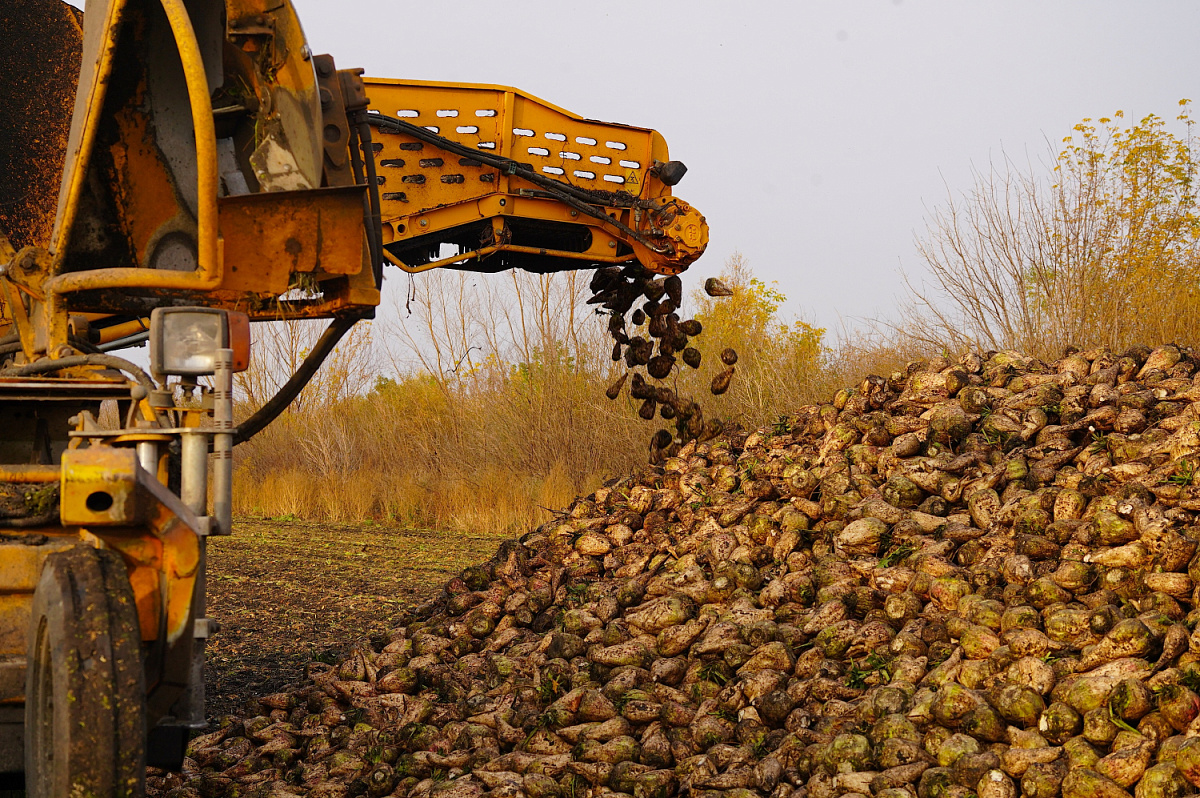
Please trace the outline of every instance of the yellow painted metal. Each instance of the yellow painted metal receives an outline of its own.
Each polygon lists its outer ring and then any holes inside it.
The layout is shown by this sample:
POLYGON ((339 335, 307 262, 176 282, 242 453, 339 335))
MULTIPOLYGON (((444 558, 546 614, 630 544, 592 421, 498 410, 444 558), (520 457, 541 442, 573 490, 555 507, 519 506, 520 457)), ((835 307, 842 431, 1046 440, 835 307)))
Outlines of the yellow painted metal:
MULTIPOLYGON (((86 16, 81 75, 54 229, 48 249, 15 256, 22 268, 10 270, 9 278, 32 298, 21 337, 27 360, 71 354, 68 315, 117 309, 128 296, 186 298, 198 304, 246 310, 257 318, 328 317, 379 304, 379 296, 366 254, 360 188, 333 213, 321 181, 324 124, 314 66, 294 6, 285 0, 225 0, 223 13, 177 0, 101 0, 86 16), (239 164, 250 184, 250 194, 224 198, 225 222, 221 216, 214 97, 220 98, 223 113, 237 108, 245 136, 237 146, 258 147, 239 164), (80 197, 98 189, 100 203, 121 230, 105 233, 118 247, 95 258, 96 240, 86 238, 98 224, 82 225, 81 241, 73 237, 79 215, 96 214, 80 197), (195 252, 195 269, 154 266, 163 241, 180 239, 195 252), (165 69, 152 76, 145 52, 177 53, 181 79, 172 79, 165 69), (253 213, 270 236, 245 236, 243 204, 256 201, 253 213), (296 287, 317 288, 321 299, 294 303, 274 301, 296 287), (223 25, 223 43, 212 43, 214 21, 223 25), (291 165, 280 174, 271 171, 281 158, 291 165), (302 251, 270 245, 302 242, 302 251), (288 271, 289 259, 309 267, 288 271), (117 138, 96 137, 101 126, 117 138), (182 118, 173 108, 188 108, 182 118)), ((15 297, 0 297, 0 324, 18 321, 15 297)), ((13 253, 6 250, 2 262, 13 262, 13 253)))
POLYGON ((196 238, 198 254, 197 284, 219 280, 219 265, 217 253, 217 204, 218 182, 215 126, 207 76, 197 37, 183 0, 160 0, 168 18, 183 68, 195 138, 197 178, 197 231, 196 238))
MULTIPOLYGON (((51 483, 59 481, 60 475, 60 467, 53 465, 25 465, 21 466, 0 466, 0 483, 51 483)), ((1 580, 0 585, 5 584, 1 580)))
MULTIPOLYGON (((706 220, 659 179, 654 167, 669 160, 666 142, 655 130, 588 120, 509 86, 366 78, 373 110, 421 127, 480 153, 511 158, 547 178, 633 207, 606 208, 607 216, 653 241, 654 249, 637 241, 614 223, 582 214, 558 200, 540 198, 545 189, 516 175, 443 150, 405 134, 380 128, 376 140, 383 146, 378 156, 386 240, 402 248, 406 241, 436 241, 440 235, 470 223, 498 217, 563 223, 591 230, 593 262, 613 262, 615 253, 596 250, 614 240, 625 253, 632 250, 646 267, 661 273, 676 274, 701 255, 708 242, 706 220)), ((449 265, 499 251, 522 252, 520 242, 482 246, 453 260, 442 259, 437 265, 449 265)), ((571 249, 538 247, 533 253, 572 259, 571 249)), ((437 268, 432 262, 408 270, 437 268)))
POLYGON ((213 290, 212 297, 235 302, 248 294, 265 300, 287 292, 297 275, 318 273, 324 276, 357 274, 363 269, 366 240, 362 228, 364 186, 349 186, 304 191, 249 194, 222 198, 219 202, 221 213, 221 230, 227 264, 222 283, 213 290))
MULTIPOLYGON (((71 354, 69 315, 118 309, 126 296, 185 298, 198 304, 242 310, 256 319, 328 317, 379 304, 359 211, 361 187, 319 189, 323 125, 314 68, 293 6, 273 0, 224 0, 224 87, 182 0, 102 0, 85 21, 84 63, 50 251, 17 256, 24 268, 12 270, 4 285, 3 316, 20 328, 25 360, 71 354), (287 184, 266 182, 244 195, 221 197, 212 97, 220 97, 222 114, 234 107, 253 117, 254 138, 237 146, 264 148, 274 139, 286 142, 296 167, 287 184), (160 2, 171 42, 153 46, 173 48, 178 54, 190 115, 186 131, 170 131, 182 120, 157 118, 146 69, 128 59, 150 27, 150 7, 160 2), (71 253, 71 237, 83 184, 90 173, 111 196, 134 262, 127 265, 71 253), (157 141, 166 134, 194 142, 194 219, 179 193, 183 189, 157 141), (146 268, 166 234, 182 234, 195 244, 196 269, 146 268), (118 133, 115 144, 95 138, 102 123, 118 133), (311 290, 313 299, 281 299, 295 288, 311 290), (108 92, 116 74, 123 93, 108 92), (322 192, 347 191, 337 202, 322 192)), ((450 266, 491 270, 488 259, 502 253, 556 263, 553 269, 638 259, 654 271, 676 274, 704 250, 708 230, 702 217, 658 179, 654 166, 669 159, 665 140, 654 130, 587 120, 526 93, 504 86, 368 79, 374 111, 427 126, 461 144, 529 164, 543 176, 627 200, 597 219, 549 196, 518 176, 448 155, 402 135, 376 131, 377 155, 390 260, 411 271, 450 266), (458 256, 406 263, 405 242, 437 245, 457 230, 481 223, 494 234, 461 247, 458 256), (571 245, 527 241, 509 236, 508 224, 585 232, 571 245)), ((138 329, 133 323, 101 333, 102 344, 138 329)))
POLYGON ((51 554, 79 544, 80 538, 76 533, 53 529, 5 529, 1 521, 0 528, 6 535, 19 541, 22 536, 29 536, 29 541, 6 545, 0 560, 0 668, 0 706, 21 704, 24 699, 25 675, 25 654, 33 596, 45 560, 51 554))
POLYGON ((23 353, 27 359, 32 359, 34 352, 34 342, 36 338, 36 332, 30 319, 23 299, 20 294, 21 286, 4 277, 0 277, 0 289, 4 303, 12 324, 16 329, 20 337, 23 353))
MULTIPOLYGON (((77 291, 92 289, 144 288, 165 290, 204 291, 217 287, 222 280, 217 245, 217 203, 218 182, 215 125, 203 58, 190 17, 182 0, 160 0, 166 13, 182 65, 190 106, 195 139, 195 155, 197 179, 197 221, 196 242, 198 267, 194 272, 120 267, 56 275, 43 284, 46 293, 45 320, 49 334, 45 347, 52 355, 68 343, 65 313, 62 306, 62 295, 77 291)), ((114 36, 117 28, 109 25, 108 36, 114 36)), ((111 44, 102 50, 111 58, 111 44)), ((61 264, 61 259, 56 257, 55 268, 61 264)))
POLYGON ((131 448, 92 447, 70 451, 65 454, 61 474, 60 513, 64 525, 132 525, 138 522, 141 514, 137 501, 137 459, 135 450, 131 448))
MULTIPOLYGON (((3 584, 6 593, 34 592, 39 577, 41 565, 47 553, 38 546, 15 545, 6 548, 4 557, 0 559, 0 584, 3 584)), ((78 542, 77 535, 61 535, 59 541, 64 547, 78 542)), ((6 530, 6 534, 21 535, 16 530, 6 530)), ((43 531, 39 530, 31 534, 43 535, 43 531)), ((0 650, 0 653, 7 653, 7 650, 0 650)))
MULTIPOLYGON (((525 92, 508 86, 371 78, 365 78, 372 108, 389 117, 399 118, 484 153, 497 154, 534 165, 536 171, 586 189, 614 191, 623 190, 636 197, 649 198, 670 194, 669 189, 649 173, 655 162, 669 161, 665 139, 654 130, 586 119, 525 92)), ((439 180, 414 181, 388 180, 385 190, 405 190, 413 209, 429 209, 440 203, 476 198, 481 175, 492 173, 493 169, 452 163, 450 174, 463 173, 463 182, 441 181, 446 172, 425 172, 433 166, 420 166, 420 160, 439 157, 414 148, 389 147, 386 138, 381 160, 392 154, 406 163, 395 171, 381 170, 398 178, 435 174, 439 180)), ((486 188, 504 191, 508 176, 498 175, 486 188)))
POLYGON ((134 449, 100 446, 68 450, 63 456, 60 495, 60 514, 63 525, 80 527, 126 555, 144 640, 157 640, 162 634, 169 645, 177 642, 188 630, 200 548, 199 521, 159 480, 139 467, 134 449))
MULTIPOLYGON (((0 561, 0 706, 18 704, 24 700, 24 657, 32 598, 45 560, 50 554, 79 544, 110 547, 120 552, 125 560, 138 611, 142 641, 155 646, 158 662, 187 663, 191 645, 192 606, 200 557, 199 522, 158 479, 140 468, 133 448, 94 446, 65 452, 60 466, 7 466, 0 469, 0 481, 12 483, 60 483, 60 524, 38 528, 6 529, 0 519, 0 530, 10 536, 29 536, 29 542, 5 546, 0 561), (93 497, 99 493, 112 502, 107 508, 93 497)), ((160 693, 167 704, 179 689, 178 674, 167 673, 160 664, 150 670, 159 680, 147 686, 152 700, 160 693)))

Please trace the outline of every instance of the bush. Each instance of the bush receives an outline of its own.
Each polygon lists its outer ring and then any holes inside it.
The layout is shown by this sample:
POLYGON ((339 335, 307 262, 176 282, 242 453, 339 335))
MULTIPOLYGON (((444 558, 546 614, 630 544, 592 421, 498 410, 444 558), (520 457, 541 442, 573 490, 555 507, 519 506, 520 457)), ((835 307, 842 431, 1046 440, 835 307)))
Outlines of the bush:
POLYGON ((1009 160, 975 176, 975 187, 934 213, 916 246, 932 275, 932 287, 913 286, 916 303, 903 328, 923 343, 952 348, 1015 348, 1046 359, 1058 356, 1065 346, 1107 346, 1119 351, 1132 344, 1195 340, 1200 327, 1199 263, 1200 231, 1195 190, 1197 155, 1188 101, 1183 100, 1178 118, 1186 131, 1180 137, 1169 131, 1162 118, 1152 115, 1131 126, 1122 128, 1122 116, 1082 121, 1064 141, 1064 150, 1052 155, 1049 170, 1019 169, 1009 160))
MULTIPOLYGON (((658 426, 641 420, 627 391, 615 402, 604 398, 605 389, 625 368, 612 362, 603 323, 585 304, 586 274, 537 275, 511 274, 506 291, 474 275, 451 273, 427 278, 404 327, 371 326, 341 345, 311 390, 273 425, 237 450, 236 511, 243 514, 298 517, 339 522, 370 517, 445 528, 521 529, 545 519, 575 496, 647 463, 649 438, 658 426), (363 365, 381 359, 386 350, 395 373, 353 393, 346 387, 362 385, 363 365)), ((832 393, 835 374, 820 328, 778 319, 783 295, 757 279, 742 256, 729 260, 724 276, 736 296, 718 301, 698 293, 692 299, 706 331, 696 342, 705 349, 700 370, 683 367, 669 378, 677 390, 701 401, 708 417, 718 416, 751 427, 765 425, 801 405, 832 393), (727 395, 712 397, 708 385, 722 367, 718 353, 728 345, 739 351, 738 372, 727 395)), ((242 413, 248 415, 281 379, 265 366, 295 360, 289 352, 312 338, 311 330, 283 327, 263 335, 251 371, 242 376, 242 413)))

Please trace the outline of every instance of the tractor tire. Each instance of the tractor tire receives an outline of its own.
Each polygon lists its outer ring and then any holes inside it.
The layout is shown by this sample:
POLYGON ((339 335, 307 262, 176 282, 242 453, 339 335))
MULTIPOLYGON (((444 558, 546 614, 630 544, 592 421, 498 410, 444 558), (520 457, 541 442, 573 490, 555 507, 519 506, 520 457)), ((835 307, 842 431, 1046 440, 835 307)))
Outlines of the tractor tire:
POLYGON ((73 795, 139 797, 144 793, 145 757, 145 695, 138 616, 125 565, 117 552, 81 546, 47 557, 34 597, 27 655, 25 722, 25 775, 28 798, 60 798, 73 795))

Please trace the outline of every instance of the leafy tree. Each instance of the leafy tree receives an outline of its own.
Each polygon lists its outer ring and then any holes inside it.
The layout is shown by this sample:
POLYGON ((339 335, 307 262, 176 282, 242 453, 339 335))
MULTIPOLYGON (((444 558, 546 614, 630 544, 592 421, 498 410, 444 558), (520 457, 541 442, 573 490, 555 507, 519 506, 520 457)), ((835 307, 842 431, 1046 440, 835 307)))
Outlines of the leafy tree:
POLYGON ((738 252, 726 261, 721 278, 735 293, 729 297, 709 297, 701 291, 694 292, 691 298, 696 308, 694 317, 703 324, 703 332, 693 343, 702 353, 701 374, 688 380, 698 394, 708 394, 707 383, 724 367, 719 356, 724 349, 732 347, 738 354, 735 376, 728 393, 720 399, 701 399, 703 405, 753 425, 768 423, 810 400, 825 366, 824 330, 800 320, 784 321, 778 315, 786 298, 774 282, 768 284, 756 277, 747 259, 738 252))
POLYGON ((974 188, 934 212, 916 245, 931 274, 933 287, 913 286, 916 303, 907 328, 929 344, 989 348, 1016 347, 1044 357, 1056 357, 1066 345, 1124 348, 1131 344, 1195 340, 1200 329, 1200 261, 1200 224, 1195 187, 1197 152, 1189 101, 1182 100, 1177 118, 1183 133, 1175 133, 1155 114, 1126 127, 1123 114, 1078 123, 1043 172, 1031 166, 1019 170, 1009 158, 976 175, 974 188))

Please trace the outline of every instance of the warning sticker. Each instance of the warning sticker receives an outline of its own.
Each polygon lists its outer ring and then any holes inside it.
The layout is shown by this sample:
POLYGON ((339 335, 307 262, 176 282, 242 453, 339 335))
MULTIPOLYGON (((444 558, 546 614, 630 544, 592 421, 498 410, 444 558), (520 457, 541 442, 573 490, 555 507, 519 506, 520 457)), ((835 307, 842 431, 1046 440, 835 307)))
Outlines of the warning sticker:
POLYGON ((633 170, 630 170, 626 177, 625 183, 631 185, 636 185, 640 183, 637 171, 633 170))

